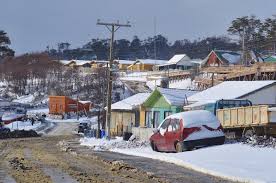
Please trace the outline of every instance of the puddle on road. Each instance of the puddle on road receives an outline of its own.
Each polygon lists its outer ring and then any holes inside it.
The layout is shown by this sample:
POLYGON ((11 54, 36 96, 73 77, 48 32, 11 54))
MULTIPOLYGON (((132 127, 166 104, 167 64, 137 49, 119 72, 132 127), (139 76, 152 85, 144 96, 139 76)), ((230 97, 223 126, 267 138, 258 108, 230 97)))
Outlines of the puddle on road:
POLYGON ((43 167, 42 169, 45 174, 51 177, 51 180, 55 183, 65 183, 63 182, 70 183, 79 183, 71 177, 71 176, 66 173, 65 173, 59 169, 55 168, 49 168, 43 167))
POLYGON ((51 179, 53 183, 65 183, 63 182, 70 183, 78 183, 77 181, 73 179, 70 175, 57 168, 50 167, 46 165, 45 165, 41 162, 32 159, 32 153, 30 149, 26 148, 25 150, 24 148, 24 154, 26 158, 30 160, 39 165, 44 173, 48 176, 50 176, 51 179))

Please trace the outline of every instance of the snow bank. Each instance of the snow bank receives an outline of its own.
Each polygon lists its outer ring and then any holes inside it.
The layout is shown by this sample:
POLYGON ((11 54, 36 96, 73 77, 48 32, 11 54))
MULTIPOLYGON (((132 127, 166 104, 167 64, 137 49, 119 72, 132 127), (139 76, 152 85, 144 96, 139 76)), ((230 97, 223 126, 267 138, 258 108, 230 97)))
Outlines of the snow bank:
POLYGON ((226 145, 210 147, 187 152, 170 154, 166 153, 160 153, 152 151, 150 147, 145 148, 133 149, 113 149, 112 151, 116 152, 130 155, 139 156, 160 160, 172 163, 199 171, 205 173, 212 175, 217 176, 236 181, 253 182, 272 182, 276 181, 276 176, 274 172, 274 168, 276 160, 276 155, 275 157, 276 150, 269 148, 256 148, 241 144, 224 144, 226 145))
POLYGON ((107 150, 124 154, 144 157, 164 161, 195 170, 204 173, 236 181, 249 182, 276 182, 276 175, 274 172, 274 168, 276 160, 276 155, 275 157, 276 150, 272 148, 262 148, 249 146, 241 143, 225 144, 225 145, 209 147, 181 153, 165 153, 155 152, 150 148, 149 143, 137 143, 137 141, 130 145, 133 142, 126 142, 122 141, 122 138, 117 138, 113 140, 107 141, 104 139, 81 139, 81 144, 92 147, 96 150, 107 150))
POLYGON ((169 88, 184 89, 194 89, 195 87, 194 83, 192 82, 190 78, 183 80, 179 80, 173 81, 169 83, 169 88))
POLYGON ((50 117, 46 117, 46 121, 54 123, 76 123, 89 120, 92 118, 83 117, 80 117, 78 121, 77 118, 65 119, 55 119, 50 117))
POLYGON ((88 146, 93 148, 95 150, 110 150, 118 148, 119 149, 134 149, 143 147, 147 147, 149 146, 149 142, 145 141, 139 141, 135 140, 131 141, 123 141, 123 138, 121 137, 117 137, 114 139, 112 139, 109 141, 105 139, 88 138, 84 138, 80 140, 82 146, 83 145, 88 146))
POLYGON ((16 121, 7 125, 5 125, 5 127, 11 129, 12 131, 15 130, 34 130, 39 127, 42 125, 40 124, 42 123, 38 122, 33 125, 32 126, 31 121, 21 122, 23 121, 16 121))
POLYGON ((49 112, 49 108, 40 108, 36 109, 31 109, 27 111, 27 115, 43 114, 48 114, 49 112))
POLYGON ((23 96, 16 98, 18 99, 13 100, 13 102, 16 102, 24 104, 31 104, 34 100, 35 99, 34 95, 25 95, 27 96, 23 96))

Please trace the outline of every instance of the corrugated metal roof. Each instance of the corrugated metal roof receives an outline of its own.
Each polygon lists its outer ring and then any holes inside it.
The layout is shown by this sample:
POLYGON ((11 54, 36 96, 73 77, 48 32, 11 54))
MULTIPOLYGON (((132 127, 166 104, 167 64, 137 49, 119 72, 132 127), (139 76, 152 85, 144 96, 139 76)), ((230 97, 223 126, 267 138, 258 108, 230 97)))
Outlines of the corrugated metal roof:
POLYGON ((183 106, 187 98, 197 93, 197 91, 186 90, 178 89, 162 88, 158 88, 159 91, 164 97, 169 104, 175 106, 183 106))
POLYGON ((111 109, 114 110, 132 110, 136 108, 140 105, 149 97, 150 93, 140 93, 136 94, 123 100, 122 100, 111 105, 111 109))
POLYGON ((191 59, 185 54, 178 54, 180 55, 175 55, 166 63, 169 64, 176 64, 185 58, 185 57, 189 60, 191 59))
POLYGON ((231 99, 236 99, 250 93, 269 85, 276 83, 276 81, 226 81, 222 83, 210 88, 196 94, 190 97, 188 97, 188 101, 194 102, 199 101, 210 100, 231 99))

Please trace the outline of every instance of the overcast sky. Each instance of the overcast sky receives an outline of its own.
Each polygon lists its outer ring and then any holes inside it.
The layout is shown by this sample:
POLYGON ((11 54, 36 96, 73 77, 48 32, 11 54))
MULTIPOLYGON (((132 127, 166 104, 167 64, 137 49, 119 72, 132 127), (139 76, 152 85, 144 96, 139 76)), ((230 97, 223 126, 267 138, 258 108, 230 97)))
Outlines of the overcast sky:
POLYGON ((276 0, 2 0, 0 3, 0 30, 3 29, 8 33, 12 41, 12 47, 16 50, 17 54, 33 51, 45 50, 46 46, 55 47, 58 42, 68 41, 74 48, 82 45, 92 38, 105 38, 109 37, 109 33, 105 27, 95 25, 98 18, 107 22, 120 20, 121 24, 130 20, 132 28, 122 28, 116 33, 116 38, 123 38, 132 39, 133 35, 137 35, 141 38, 145 38, 154 34, 154 17, 156 17, 157 27, 157 33, 165 36, 172 42, 177 39, 195 39, 215 35, 223 35, 227 34, 226 30, 233 19, 241 16, 253 14, 261 18, 269 17, 276 13, 276 0))

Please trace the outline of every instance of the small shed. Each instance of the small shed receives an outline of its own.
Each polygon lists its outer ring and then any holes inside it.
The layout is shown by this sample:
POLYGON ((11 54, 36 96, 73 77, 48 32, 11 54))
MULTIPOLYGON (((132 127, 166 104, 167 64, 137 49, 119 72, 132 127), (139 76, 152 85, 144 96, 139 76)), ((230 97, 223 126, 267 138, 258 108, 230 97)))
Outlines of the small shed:
POLYGON ((91 102, 89 101, 80 101, 72 99, 66 96, 49 96, 49 114, 58 115, 62 115, 67 114, 72 112, 77 113, 77 112, 81 112, 85 113, 89 111, 91 107, 91 102))
POLYGON ((215 86, 198 93, 192 96, 188 97, 188 100, 190 104, 197 103, 195 102, 205 103, 209 101, 215 101, 223 99, 247 99, 251 101, 252 103, 256 105, 261 104, 272 105, 276 105, 276 81, 274 80, 271 81, 267 80, 269 81, 226 81, 219 84, 215 86))
POLYGON ((140 107, 140 126, 143 127, 151 127, 155 128, 158 127, 161 122, 168 116, 175 113, 182 112, 183 110, 183 106, 188 103, 187 102, 187 98, 196 93, 197 93, 197 91, 185 90, 178 89, 160 88, 156 88, 147 99, 140 107))
POLYGON ((133 127, 137 127, 139 126, 140 114, 139 107, 147 98, 150 94, 151 93, 139 93, 134 95, 111 105, 111 120, 110 129, 112 136, 116 135, 120 135, 119 136, 123 134, 123 132, 131 132, 131 128, 133 127))

